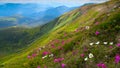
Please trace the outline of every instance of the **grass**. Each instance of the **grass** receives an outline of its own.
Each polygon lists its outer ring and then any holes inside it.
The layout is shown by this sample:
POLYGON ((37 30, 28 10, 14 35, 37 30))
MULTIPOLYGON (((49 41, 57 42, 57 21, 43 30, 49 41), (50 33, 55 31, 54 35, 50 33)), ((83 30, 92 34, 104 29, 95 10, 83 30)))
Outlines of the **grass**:
MULTIPOLYGON (((12 58, 9 60, 4 60, 7 58, 4 58, 3 62, 1 66, 1 67, 10 68, 36 68, 39 64, 42 68, 46 66, 49 68, 61 68, 60 63, 55 63, 53 62, 54 60, 54 58, 58 58, 63 57, 64 59, 61 63, 65 63, 67 65, 66 68, 97 68, 96 64, 103 62, 109 68, 119 68, 120 64, 120 63, 116 64, 114 62, 114 58, 117 53, 119 54, 119 47, 116 47, 117 39, 120 34, 120 23, 119 25, 120 17, 120 9, 116 9, 114 12, 110 12, 110 16, 108 17, 107 18, 105 12, 101 12, 102 10, 97 11, 96 8, 97 7, 101 7, 98 5, 96 5, 95 9, 94 7, 90 8, 92 9, 86 10, 88 12, 81 14, 83 15, 78 16, 76 16, 80 14, 76 13, 73 13, 78 10, 75 10, 71 15, 70 17, 68 13, 69 18, 65 18, 64 20, 64 14, 61 19, 61 17, 60 17, 59 23, 55 28, 48 33, 43 36, 35 41, 27 48, 18 54, 17 53, 12 56, 6 57, 8 58, 12 58), (42 46, 46 46, 46 48, 36 54, 38 54, 38 56, 32 59, 28 59, 27 56, 32 54, 35 53, 37 48, 42 47, 42 46), (48 51, 54 54, 56 56, 50 58, 48 57, 44 59, 42 59, 42 52, 45 52, 43 51, 48 51), (104 45, 103 42, 105 41, 109 42, 113 42, 115 43, 111 46, 114 48, 109 48, 110 45, 104 45), (83 60, 85 59, 83 58, 88 57, 89 53, 92 53, 94 56, 94 58, 89 59, 86 61, 83 60), (51 48, 51 43, 52 45, 51 39, 52 41, 56 40, 57 39, 60 41, 54 44, 56 48, 51 48), (96 43, 98 41, 102 42, 98 45, 94 44, 93 46, 90 46, 89 43, 92 42, 96 43), (68 23, 70 24, 66 23, 65 22, 74 18, 74 14, 76 18, 68 23), (82 28, 86 26, 90 26, 90 28, 91 29, 87 30, 84 28, 82 28), (100 33, 100 35, 96 36, 95 33, 95 31, 99 31, 100 33), (60 43, 63 41, 68 41, 64 44, 60 43), (82 57, 80 56, 80 54, 84 54, 86 56, 82 57), (95 25, 95 22, 101 22, 97 25, 95 25), (77 32, 75 30, 77 29, 81 29, 77 32), (59 47, 63 48, 62 50, 57 48, 59 48, 59 47), (86 52, 85 50, 86 48, 86 52)), ((65 14, 66 17, 67 15, 67 14, 65 14)))

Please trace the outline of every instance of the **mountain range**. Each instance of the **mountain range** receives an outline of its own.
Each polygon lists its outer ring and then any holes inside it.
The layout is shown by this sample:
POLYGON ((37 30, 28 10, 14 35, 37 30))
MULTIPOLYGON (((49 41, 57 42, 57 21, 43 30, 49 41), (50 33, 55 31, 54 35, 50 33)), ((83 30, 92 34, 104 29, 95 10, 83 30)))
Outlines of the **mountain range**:
POLYGON ((8 28, 0 29, 0 68, 119 68, 120 66, 120 0, 111 0, 103 3, 97 4, 95 4, 85 5, 70 11, 43 25, 38 26, 33 28, 19 27, 10 27, 8 28))
POLYGON ((6 3, 8 4, 4 4, 0 5, 0 11, 1 9, 0 14, 0 28, 3 28, 13 26, 29 26, 27 27, 31 26, 35 26, 44 24, 58 17, 64 13, 74 9, 78 7, 68 7, 64 6, 52 7, 44 5, 34 4, 20 4, 6 3))

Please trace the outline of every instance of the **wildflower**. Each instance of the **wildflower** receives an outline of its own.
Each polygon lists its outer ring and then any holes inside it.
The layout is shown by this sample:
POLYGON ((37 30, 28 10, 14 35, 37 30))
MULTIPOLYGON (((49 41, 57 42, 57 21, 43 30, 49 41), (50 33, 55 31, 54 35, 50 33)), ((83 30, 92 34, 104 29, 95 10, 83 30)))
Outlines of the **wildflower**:
POLYGON ((107 42, 102 42, 106 45, 109 43, 107 42))
POLYGON ((50 53, 49 57, 53 57, 55 55, 51 54, 50 53))
POLYGON ((37 66, 37 68, 40 68, 40 66, 37 66))
POLYGON ((75 32, 78 32, 80 30, 76 29, 75 32))
POLYGON ((51 47, 54 48, 55 48, 55 45, 52 44, 51 47))
POLYGON ((54 59, 54 62, 59 62, 59 60, 58 59, 54 59))
POLYGON ((32 57, 29 55, 26 57, 29 59, 32 57))
POLYGON ((108 47, 112 49, 114 47, 110 46, 108 47))
POLYGON ((120 43, 119 42, 116 46, 120 47, 120 43))
POLYGON ((86 56, 84 54, 80 54, 81 58, 82 57, 86 56))
POLYGON ((47 54, 46 56, 43 56, 42 59, 43 59, 47 58, 47 54))
POLYGON ((95 25, 98 25, 99 23, 100 22, 96 22, 95 25))
POLYGON ((43 52, 43 56, 47 55, 48 53, 49 55, 49 52, 45 52, 47 51, 43 52))
POLYGON ((117 54, 115 57, 115 63, 119 63, 120 61, 120 55, 117 54))
POLYGON ((66 64, 62 63, 61 66, 63 68, 67 67, 66 66, 66 64))
POLYGON ((62 42, 62 45, 66 44, 65 43, 64 39, 62 42))
POLYGON ((97 45, 101 42, 98 41, 97 43, 96 41, 96 45, 97 45))
POLYGON ((101 33, 97 31, 96 30, 95 35, 99 35, 101 33))
POLYGON ((85 61, 89 60, 88 59, 88 57, 84 58, 85 61))
POLYGON ((43 49, 39 48, 37 49, 40 51, 43 49))
POLYGON ((113 42, 108 43, 111 45, 113 45, 113 42))
POLYGON ((88 26, 86 26, 85 29, 89 30, 90 27, 88 26))
POLYGON ((88 45, 92 45, 91 46, 95 43, 91 43, 88 45))
POLYGON ((32 57, 36 57, 38 55, 34 53, 33 55, 32 53, 32 57))
POLYGON ((55 61, 53 62, 60 62, 64 60, 64 58, 58 58, 53 60, 55 61))
POLYGON ((100 68, 100 67, 103 68, 107 68, 105 64, 103 63, 99 63, 96 65, 100 68))
POLYGON ((91 52, 89 55, 89 58, 93 58, 94 56, 91 52))

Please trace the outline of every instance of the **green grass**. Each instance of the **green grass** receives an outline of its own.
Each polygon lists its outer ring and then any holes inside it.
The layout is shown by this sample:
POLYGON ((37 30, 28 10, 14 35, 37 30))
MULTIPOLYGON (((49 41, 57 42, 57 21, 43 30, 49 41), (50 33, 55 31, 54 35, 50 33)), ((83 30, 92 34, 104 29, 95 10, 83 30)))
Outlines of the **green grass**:
MULTIPOLYGON (((57 58, 62 57, 66 58, 60 63, 65 63, 67 66, 67 68, 97 68, 96 64, 102 62, 106 64, 108 68, 119 68, 120 64, 115 64, 114 62, 114 58, 117 53, 119 53, 119 47, 116 47, 117 39, 120 35, 120 9, 115 9, 114 13, 113 11, 109 12, 110 16, 108 18, 107 15, 107 11, 102 12, 102 10, 97 10, 98 6, 99 8, 103 8, 102 4, 98 5, 96 5, 88 9, 86 9, 86 13, 80 14, 82 13, 76 13, 80 10, 78 9, 73 11, 60 17, 55 21, 53 23, 57 21, 57 24, 53 26, 55 27, 41 37, 36 40, 32 43, 31 43, 29 47, 25 49, 20 52, 7 57, 2 59, 1 67, 10 68, 36 68, 39 64, 42 68, 45 66, 47 66, 49 68, 61 68, 60 64, 58 63, 54 63, 54 58, 45 58, 43 61, 42 57, 42 53, 43 51, 47 51, 52 52, 55 56, 57 58), (35 52, 36 52, 37 47, 38 48, 44 46, 46 46, 47 47, 40 52, 36 54, 38 54, 38 56, 33 59, 27 59, 27 56, 32 54, 35 52), (55 48, 50 48, 52 47, 48 45, 51 45, 51 40, 56 40, 57 38, 60 42, 53 44, 57 47, 55 48), (114 42, 114 45, 111 46, 114 48, 109 48, 110 45, 103 45, 103 41, 114 42), (92 53, 94 56, 94 58, 90 59, 87 60, 89 61, 84 61, 84 59, 86 56, 87 58, 89 53, 92 53), (97 45, 96 44, 92 46, 89 45, 90 42, 96 42, 100 40, 101 44, 97 45), (64 40, 64 41, 71 40, 63 45, 60 43, 64 40), (100 35, 96 36, 95 33, 95 31, 99 31, 100 33, 100 35), (84 28, 86 26, 90 26, 90 28, 91 29, 87 30, 84 28), (80 54, 85 54, 85 56, 84 58, 80 57, 80 54), (63 49, 64 50, 59 50, 58 48, 60 45, 63 49), (81 30, 77 32, 74 31, 79 28, 81 30), (101 22, 97 25, 95 25, 95 22, 101 22), (84 48, 87 48, 87 51, 84 51, 84 48), (74 51, 77 54, 73 54, 74 51), (67 34, 67 36, 63 35, 66 34, 67 34), (106 55, 107 57, 107 58, 105 57, 106 55)), ((112 6, 111 8, 113 8, 112 6)))

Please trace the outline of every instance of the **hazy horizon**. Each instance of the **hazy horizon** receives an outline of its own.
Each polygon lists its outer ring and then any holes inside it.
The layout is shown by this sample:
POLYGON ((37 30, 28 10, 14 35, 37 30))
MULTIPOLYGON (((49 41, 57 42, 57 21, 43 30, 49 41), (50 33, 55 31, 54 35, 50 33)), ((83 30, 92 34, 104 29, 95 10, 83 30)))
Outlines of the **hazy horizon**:
POLYGON ((56 7, 57 6, 63 5, 68 7, 79 6, 80 6, 86 3, 101 3, 109 0, 83 0, 85 1, 81 0, 75 0, 77 1, 71 0, 0 0, 0 4, 3 4, 1 5, 8 3, 22 4, 34 4, 47 5, 56 7))

